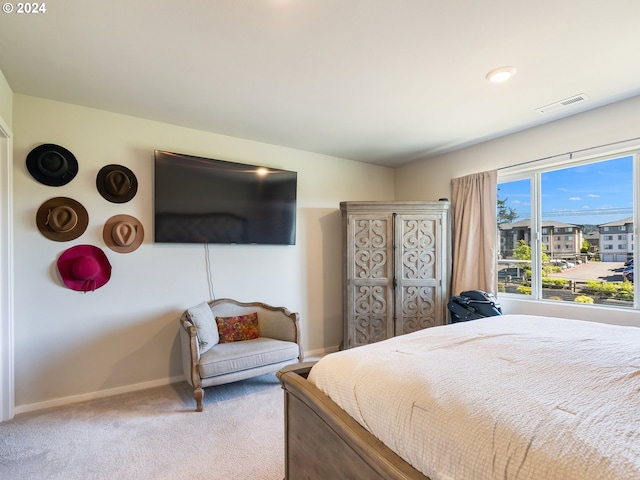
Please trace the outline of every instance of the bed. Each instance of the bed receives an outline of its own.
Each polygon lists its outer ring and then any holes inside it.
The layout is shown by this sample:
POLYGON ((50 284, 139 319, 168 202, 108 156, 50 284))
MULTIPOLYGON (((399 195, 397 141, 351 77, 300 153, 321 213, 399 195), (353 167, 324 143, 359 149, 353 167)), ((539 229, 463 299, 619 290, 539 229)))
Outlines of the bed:
POLYGON ((431 328, 365 346, 330 354, 314 364, 303 364, 283 369, 278 375, 285 392, 285 471, 287 480, 366 479, 484 480, 559 479, 566 480, 605 479, 609 480, 640 479, 640 328, 530 315, 507 315, 431 328))

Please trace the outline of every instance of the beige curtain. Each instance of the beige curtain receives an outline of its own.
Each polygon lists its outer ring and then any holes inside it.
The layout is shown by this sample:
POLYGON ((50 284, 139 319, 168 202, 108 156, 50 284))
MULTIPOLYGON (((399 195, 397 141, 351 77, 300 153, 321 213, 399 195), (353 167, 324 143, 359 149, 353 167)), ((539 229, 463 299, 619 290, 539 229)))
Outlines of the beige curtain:
POLYGON ((496 266, 497 240, 497 170, 452 179, 452 223, 453 250, 452 295, 459 295, 462 291, 480 289, 496 294, 497 286, 497 270, 496 266))

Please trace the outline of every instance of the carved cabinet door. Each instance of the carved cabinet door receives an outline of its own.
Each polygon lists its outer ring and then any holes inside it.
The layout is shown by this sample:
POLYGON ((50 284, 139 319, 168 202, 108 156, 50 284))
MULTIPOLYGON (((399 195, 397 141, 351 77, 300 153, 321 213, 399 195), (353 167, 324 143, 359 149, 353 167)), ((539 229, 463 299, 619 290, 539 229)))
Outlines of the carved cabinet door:
POLYGON ((396 277, 395 300, 395 336, 442 324, 443 320, 441 313, 443 299, 441 293, 443 275, 440 258, 442 254, 441 215, 409 214, 398 214, 395 219, 395 273, 396 277))
POLYGON ((350 348, 376 342, 394 336, 393 307, 393 282, 394 278, 393 265, 393 213, 358 213, 346 215, 346 236, 348 240, 346 245, 345 298, 345 323, 344 348, 350 348))
POLYGON ((344 239, 344 324, 342 348, 348 349, 434 326, 446 324, 447 319, 448 286, 450 271, 449 222, 449 201, 429 202, 341 202, 344 239))

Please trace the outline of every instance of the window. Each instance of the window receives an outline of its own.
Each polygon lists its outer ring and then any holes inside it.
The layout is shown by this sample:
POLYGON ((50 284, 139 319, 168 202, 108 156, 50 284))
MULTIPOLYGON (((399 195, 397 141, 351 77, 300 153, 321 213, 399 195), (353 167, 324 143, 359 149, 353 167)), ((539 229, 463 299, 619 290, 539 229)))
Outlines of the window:
POLYGON ((527 296, 532 300, 570 302, 605 305, 617 308, 639 308, 640 304, 636 299, 634 284, 622 277, 624 262, 634 254, 633 247, 627 245, 627 235, 610 233, 632 231, 636 213, 634 209, 634 191, 640 194, 640 186, 634 184, 640 154, 636 152, 621 156, 613 156, 539 166, 508 169, 498 175, 498 229, 500 237, 500 256, 498 262, 499 293, 527 296), (501 269, 520 267, 524 274, 519 276, 500 276, 501 269), (605 281, 596 267, 611 263, 605 281), (584 264, 579 270, 571 267, 584 264))

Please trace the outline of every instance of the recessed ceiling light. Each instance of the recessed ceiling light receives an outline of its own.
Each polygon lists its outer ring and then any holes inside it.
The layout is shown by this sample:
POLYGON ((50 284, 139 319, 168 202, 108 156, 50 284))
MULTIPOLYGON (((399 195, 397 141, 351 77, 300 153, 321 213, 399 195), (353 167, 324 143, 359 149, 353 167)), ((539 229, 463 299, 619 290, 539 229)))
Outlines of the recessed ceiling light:
POLYGON ((486 75, 486 79, 492 82, 502 82, 507 80, 511 78, 517 71, 516 67, 510 66, 501 66, 503 67, 496 68, 492 70, 486 75))

